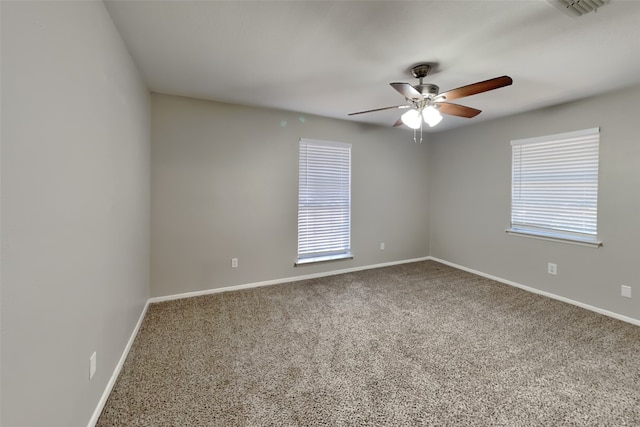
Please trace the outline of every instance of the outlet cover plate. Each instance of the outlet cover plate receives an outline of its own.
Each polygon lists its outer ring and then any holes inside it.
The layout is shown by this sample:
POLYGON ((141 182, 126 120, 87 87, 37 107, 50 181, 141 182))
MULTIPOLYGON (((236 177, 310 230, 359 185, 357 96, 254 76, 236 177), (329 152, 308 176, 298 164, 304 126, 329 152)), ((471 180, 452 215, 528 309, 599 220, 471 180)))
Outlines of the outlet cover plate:
POLYGON ((93 353, 90 358, 90 368, 89 379, 92 379, 96 372, 97 366, 97 357, 96 352, 93 352, 93 353))
POLYGON ((632 298, 632 289, 630 286, 622 285, 621 286, 621 296, 623 297, 632 298))

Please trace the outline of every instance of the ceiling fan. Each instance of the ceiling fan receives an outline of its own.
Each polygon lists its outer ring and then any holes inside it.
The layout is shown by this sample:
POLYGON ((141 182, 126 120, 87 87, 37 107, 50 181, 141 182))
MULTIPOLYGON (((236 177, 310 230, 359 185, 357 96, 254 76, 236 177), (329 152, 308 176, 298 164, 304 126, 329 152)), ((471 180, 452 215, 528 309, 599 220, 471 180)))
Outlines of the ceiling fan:
POLYGON ((423 121, 432 127, 438 124, 442 119, 441 113, 460 117, 469 118, 476 116, 482 111, 474 108, 448 102, 449 101, 504 87, 512 84, 512 79, 508 76, 502 76, 464 86, 441 93, 437 85, 422 82, 432 68, 433 64, 427 63, 419 63, 409 70, 414 77, 419 79, 419 84, 415 86, 405 83, 390 83, 390 85, 406 98, 406 104, 380 108, 347 114, 350 116, 392 109, 410 109, 397 120, 394 127, 404 124, 414 130, 414 141, 415 139, 415 130, 420 129, 421 133, 420 141, 422 141, 422 125, 423 121))

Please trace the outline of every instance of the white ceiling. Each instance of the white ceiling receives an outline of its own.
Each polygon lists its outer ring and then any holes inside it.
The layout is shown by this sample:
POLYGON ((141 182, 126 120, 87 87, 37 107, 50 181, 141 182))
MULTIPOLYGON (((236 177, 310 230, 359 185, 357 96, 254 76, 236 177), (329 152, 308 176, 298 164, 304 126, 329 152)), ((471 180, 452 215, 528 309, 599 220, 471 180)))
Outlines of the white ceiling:
POLYGON ((613 0, 595 13, 572 18, 543 0, 461 1, 105 1, 107 8, 151 91, 254 106, 269 107, 391 126, 401 114, 395 110, 348 117, 351 112, 401 104, 405 101, 388 83, 400 81, 418 83, 407 71, 417 62, 437 62, 440 66, 425 81, 439 86, 442 91, 503 75, 510 75, 514 81, 512 86, 455 101, 484 111, 473 120, 447 116, 435 130, 444 130, 471 123, 566 102, 640 83, 640 0, 613 0))

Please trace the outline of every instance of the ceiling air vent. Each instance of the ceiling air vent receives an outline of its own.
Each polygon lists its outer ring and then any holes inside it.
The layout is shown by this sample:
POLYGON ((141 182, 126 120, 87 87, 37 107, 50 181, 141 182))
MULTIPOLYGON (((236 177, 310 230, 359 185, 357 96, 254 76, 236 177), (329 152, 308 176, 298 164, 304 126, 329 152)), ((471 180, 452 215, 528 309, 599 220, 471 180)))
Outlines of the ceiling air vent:
POLYGON ((576 17, 595 11, 609 2, 609 0, 547 0, 548 3, 561 10, 568 15, 576 17))

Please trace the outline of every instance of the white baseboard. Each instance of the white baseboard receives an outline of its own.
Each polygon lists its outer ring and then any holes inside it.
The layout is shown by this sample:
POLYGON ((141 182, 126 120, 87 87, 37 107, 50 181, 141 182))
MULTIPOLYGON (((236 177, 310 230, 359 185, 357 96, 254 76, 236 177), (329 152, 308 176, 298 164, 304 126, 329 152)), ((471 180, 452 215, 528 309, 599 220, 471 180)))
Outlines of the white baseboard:
POLYGON ((95 427, 96 424, 99 418, 118 377, 140 328, 145 317, 149 305, 149 301, 147 301, 140 315, 137 323, 117 364, 97 405, 87 426, 90 427, 95 427))
POLYGON ((429 256, 428 259, 480 276, 502 283, 519 288, 526 291, 544 296, 570 304, 619 320, 635 325, 640 326, 640 320, 613 312, 597 307, 551 293, 527 286, 505 279, 478 271, 470 268, 437 258, 429 256))
POLYGON ((390 266, 408 263, 423 261, 431 259, 428 257, 417 258, 378 264, 355 267, 351 268, 291 277, 251 283, 210 289, 199 291, 163 296, 150 298, 148 303, 155 303, 179 299, 188 298, 205 295, 244 289, 266 286, 316 278, 323 277, 365 270, 390 266))

